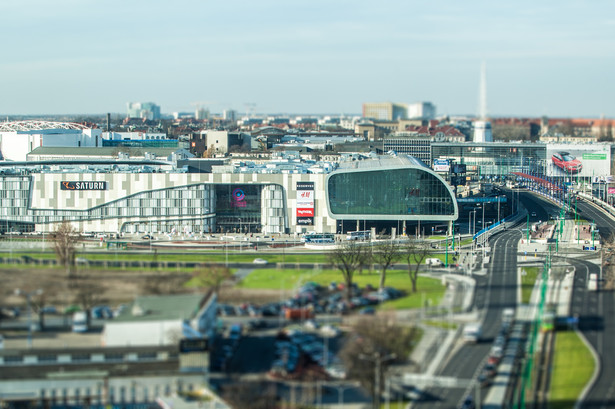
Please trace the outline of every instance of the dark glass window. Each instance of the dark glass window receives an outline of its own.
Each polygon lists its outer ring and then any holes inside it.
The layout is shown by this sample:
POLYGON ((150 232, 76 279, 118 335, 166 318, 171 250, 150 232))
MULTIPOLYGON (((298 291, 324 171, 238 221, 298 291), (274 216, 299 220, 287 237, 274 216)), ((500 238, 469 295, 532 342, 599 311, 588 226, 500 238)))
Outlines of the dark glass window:
POLYGON ((333 174, 328 181, 328 193, 331 212, 335 215, 389 215, 393 216, 400 215, 454 215, 454 205, 452 196, 444 183, 434 175, 420 169, 410 168, 403 169, 352 172, 333 174))

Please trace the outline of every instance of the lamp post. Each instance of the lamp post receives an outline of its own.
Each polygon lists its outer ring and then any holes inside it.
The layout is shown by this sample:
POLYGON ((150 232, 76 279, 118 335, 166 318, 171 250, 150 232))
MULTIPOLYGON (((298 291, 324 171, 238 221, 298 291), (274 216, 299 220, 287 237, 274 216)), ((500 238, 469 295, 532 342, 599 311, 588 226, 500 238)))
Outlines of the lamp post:
POLYGON ((381 371, 381 367, 384 362, 396 359, 396 354, 390 354, 383 356, 380 351, 375 351, 372 356, 368 355, 360 354, 359 357, 360 359, 369 361, 374 362, 375 378, 373 398, 373 409, 380 409, 380 391, 381 371))
POLYGON ((27 347, 32 349, 32 330, 31 309, 31 297, 34 295, 40 295, 44 292, 41 288, 34 291, 28 292, 23 291, 17 288, 14 293, 18 296, 23 296, 27 299, 28 321, 28 332, 27 347))

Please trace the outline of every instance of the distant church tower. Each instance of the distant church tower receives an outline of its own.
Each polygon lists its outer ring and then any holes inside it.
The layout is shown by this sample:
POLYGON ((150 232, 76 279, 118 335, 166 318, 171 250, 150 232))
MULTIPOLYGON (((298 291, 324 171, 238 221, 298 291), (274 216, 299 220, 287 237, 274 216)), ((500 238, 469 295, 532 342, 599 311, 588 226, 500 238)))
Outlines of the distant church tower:
POLYGON ((486 68, 486 64, 484 61, 481 65, 481 73, 479 89, 479 119, 474 123, 473 142, 493 142, 491 123, 487 119, 487 113, 486 68))

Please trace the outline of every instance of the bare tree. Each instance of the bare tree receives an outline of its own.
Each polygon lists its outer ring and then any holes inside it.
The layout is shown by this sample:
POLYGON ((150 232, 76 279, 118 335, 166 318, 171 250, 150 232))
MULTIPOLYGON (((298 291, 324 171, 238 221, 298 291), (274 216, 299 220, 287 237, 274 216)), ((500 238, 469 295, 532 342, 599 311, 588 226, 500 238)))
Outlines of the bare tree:
POLYGON ((365 389, 372 391, 376 406, 383 391, 384 375, 392 364, 406 362, 409 355, 420 334, 414 327, 408 327, 397 324, 394 319, 387 319, 380 316, 376 318, 366 318, 359 321, 353 326, 351 335, 340 351, 340 357, 344 363, 349 378, 359 381, 365 389))
POLYGON ((418 274, 420 267, 430 253, 430 250, 426 243, 418 240, 410 240, 405 246, 403 250, 403 256, 408 266, 408 274, 412 284, 412 292, 416 294, 417 288, 417 284, 418 274))
POLYGON ((77 243, 79 240, 79 236, 76 230, 68 221, 64 220, 57 228, 54 232, 54 248, 57 258, 59 264, 65 267, 68 277, 71 277, 74 271, 76 248, 77 243))
POLYGON ((164 273, 158 273, 147 278, 147 280, 143 286, 143 291, 148 294, 158 295, 169 294, 174 294, 186 291, 183 285, 190 277, 186 274, 164 273))
POLYGON ((379 265, 381 269, 379 288, 382 289, 385 287, 386 273, 389 268, 397 261, 400 259, 402 254, 399 245, 391 240, 377 245, 372 248, 372 260, 379 265))
POLYGON ((329 261, 333 266, 341 272, 346 288, 345 296, 347 301, 352 297, 352 291, 353 277, 355 273, 366 261, 369 257, 369 252, 367 251, 367 247, 360 245, 353 241, 350 241, 338 246, 328 254, 329 261))
POLYGON ((209 266, 205 265, 201 265, 194 270, 192 281, 194 285, 200 288, 210 288, 217 293, 219 292, 220 288, 224 282, 233 278, 233 273, 228 267, 219 265, 213 265, 209 266))
POLYGON ((71 286, 74 292, 74 302, 81 307, 86 314, 88 327, 90 324, 90 313, 93 307, 104 302, 103 294, 105 289, 101 283, 101 279, 82 273, 80 275, 75 275, 71 282, 71 286))
POLYGON ((274 409, 279 407, 276 394, 275 385, 262 381, 260 382, 235 382, 228 384, 223 387, 222 394, 223 399, 234 409, 274 409))

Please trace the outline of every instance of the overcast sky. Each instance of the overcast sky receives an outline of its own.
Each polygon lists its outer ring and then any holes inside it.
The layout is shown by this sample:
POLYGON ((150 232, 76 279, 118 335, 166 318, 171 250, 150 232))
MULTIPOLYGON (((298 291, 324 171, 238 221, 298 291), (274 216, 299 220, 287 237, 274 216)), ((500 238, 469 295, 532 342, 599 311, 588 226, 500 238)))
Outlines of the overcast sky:
POLYGON ((477 114, 481 62, 486 61, 487 72, 488 113, 499 116, 555 116, 615 117, 615 1, 514 1, 260 0, 164 0, 22 0, 0 2, 0 35, 3 51, 0 60, 0 115, 21 114, 125 113, 128 101, 153 101, 166 113, 194 110, 193 102, 205 102, 214 113, 231 108, 243 113, 252 102, 257 113, 360 113, 362 102, 403 102, 430 101, 436 105, 438 114, 477 114))

